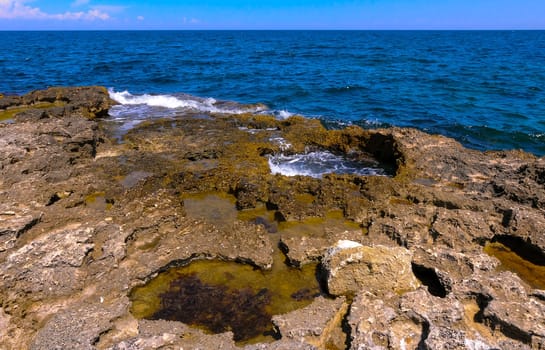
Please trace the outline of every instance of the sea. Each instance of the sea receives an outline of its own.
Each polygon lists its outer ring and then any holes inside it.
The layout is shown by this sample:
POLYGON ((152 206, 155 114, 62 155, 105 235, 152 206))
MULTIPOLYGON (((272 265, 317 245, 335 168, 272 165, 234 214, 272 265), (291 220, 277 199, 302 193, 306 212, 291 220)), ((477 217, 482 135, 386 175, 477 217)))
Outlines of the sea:
POLYGON ((284 119, 294 114, 320 119, 329 129, 355 124, 367 128, 397 126, 414 128, 455 138, 468 148, 480 150, 502 150, 521 149, 539 156, 545 155, 545 31, 39 31, 0 31, 0 93, 20 94, 53 86, 102 85, 108 88, 112 97, 121 104, 110 112, 110 118, 122 121, 126 129, 145 119, 175 115, 185 111, 201 113, 268 113, 284 119))

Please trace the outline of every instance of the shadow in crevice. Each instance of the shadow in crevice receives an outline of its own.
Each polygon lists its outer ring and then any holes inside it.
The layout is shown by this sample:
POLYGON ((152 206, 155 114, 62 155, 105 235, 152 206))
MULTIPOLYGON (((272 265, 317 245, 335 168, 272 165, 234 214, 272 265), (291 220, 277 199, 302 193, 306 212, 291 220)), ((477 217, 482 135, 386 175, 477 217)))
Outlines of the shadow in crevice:
POLYGON ((428 349, 428 347, 425 343, 430 333, 430 325, 427 321, 423 320, 422 325, 422 331, 421 338, 417 346, 416 350, 424 350, 428 349))
POLYGON ((341 329, 342 331, 346 336, 344 344, 345 344, 345 349, 351 349, 352 347, 352 328, 350 325, 349 321, 349 317, 351 313, 352 304, 352 300, 351 299, 347 301, 349 304, 346 311, 341 323, 341 329))
POLYGON ((525 240, 519 237, 508 235, 495 235, 491 241, 492 243, 497 242, 502 244, 518 255, 523 259, 528 261, 536 265, 545 266, 545 255, 541 249, 535 245, 530 242, 529 240, 525 240))
POLYGON ((412 270, 414 274, 420 281, 423 284, 427 287, 430 294, 437 297, 444 298, 448 295, 451 286, 445 286, 443 281, 439 277, 434 269, 421 265, 412 262, 412 270))
POLYGON ((485 311, 492 299, 489 295, 478 294, 475 300, 480 310, 475 315, 473 321, 479 323, 484 324, 493 331, 499 330, 504 336, 521 342, 525 344, 531 344, 532 340, 531 334, 522 330, 515 325, 499 318, 494 314, 485 313, 485 311))

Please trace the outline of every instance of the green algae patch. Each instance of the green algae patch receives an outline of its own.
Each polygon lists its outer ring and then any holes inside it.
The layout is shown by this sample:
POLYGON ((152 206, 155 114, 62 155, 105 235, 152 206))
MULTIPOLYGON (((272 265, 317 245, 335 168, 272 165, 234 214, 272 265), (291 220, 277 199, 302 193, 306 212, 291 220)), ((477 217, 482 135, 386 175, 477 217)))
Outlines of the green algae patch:
POLYGON ((305 236, 319 236, 323 235, 326 229, 331 231, 335 230, 339 231, 352 230, 363 230, 360 224, 346 219, 342 211, 340 210, 331 210, 326 213, 325 217, 309 217, 303 220, 297 220, 283 221, 279 223, 279 229, 281 233, 287 233, 305 236))
POLYGON ((85 203, 87 207, 93 208, 99 210, 110 210, 113 206, 113 200, 106 198, 106 196, 105 192, 99 191, 100 192, 95 192, 88 195, 84 198, 85 203))
POLYGON ((14 119, 15 115, 29 109, 28 107, 15 107, 17 108, 12 108, 5 110, 0 110, 0 121, 6 121, 14 119))
POLYGON ((235 341, 241 343, 250 343, 275 340, 275 334, 271 320, 273 315, 282 314, 307 306, 321 293, 316 276, 317 264, 307 265, 301 269, 291 268, 279 261, 279 253, 270 271, 263 271, 249 265, 215 260, 201 260, 195 261, 184 267, 173 268, 161 273, 144 286, 136 288, 130 293, 132 302, 131 312, 135 317, 155 320, 159 319, 179 321, 212 333, 233 332, 235 341))
POLYGON ((488 255, 495 257, 502 262, 498 269, 514 272, 524 281, 529 284, 532 288, 541 289, 545 289, 545 266, 541 265, 535 264, 523 258, 507 246, 498 242, 490 242, 485 245, 484 250, 488 255))
POLYGON ((40 109, 40 110, 49 108, 54 107, 61 107, 67 104, 66 103, 58 102, 53 103, 47 102, 40 102, 30 106, 26 106, 14 107, 3 110, 0 110, 0 121, 6 121, 14 119, 17 114, 31 109, 40 109))

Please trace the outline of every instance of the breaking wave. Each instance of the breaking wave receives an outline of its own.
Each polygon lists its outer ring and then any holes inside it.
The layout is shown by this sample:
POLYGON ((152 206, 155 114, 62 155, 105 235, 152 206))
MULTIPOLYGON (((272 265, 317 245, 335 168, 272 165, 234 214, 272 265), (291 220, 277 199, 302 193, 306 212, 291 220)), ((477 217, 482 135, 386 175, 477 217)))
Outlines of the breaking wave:
POLYGON ((160 107, 168 109, 176 109, 181 111, 228 114, 239 114, 251 112, 256 113, 266 110, 266 107, 262 105, 245 105, 232 102, 222 102, 212 98, 201 98, 194 96, 184 94, 172 95, 154 95, 148 94, 134 95, 127 91, 117 92, 112 89, 108 89, 111 98, 122 105, 126 106, 145 105, 152 107, 160 107))

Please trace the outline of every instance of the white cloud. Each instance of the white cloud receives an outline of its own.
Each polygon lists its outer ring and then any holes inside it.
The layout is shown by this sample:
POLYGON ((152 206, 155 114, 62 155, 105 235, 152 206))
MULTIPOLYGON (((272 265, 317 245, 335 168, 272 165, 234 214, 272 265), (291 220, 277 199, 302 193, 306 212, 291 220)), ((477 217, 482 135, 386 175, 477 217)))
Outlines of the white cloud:
POLYGON ((56 14, 48 15, 48 18, 62 20, 93 20, 97 19, 102 20, 107 20, 110 18, 109 14, 100 11, 95 9, 93 9, 86 12, 66 12, 63 14, 56 14))
POLYGON ((112 13, 119 13, 125 11, 127 8, 127 6, 106 5, 98 5, 96 6, 91 6, 91 8, 97 10, 101 12, 112 13))
POLYGON ((186 24, 196 24, 200 23, 200 20, 195 18, 191 18, 189 19, 185 17, 183 17, 183 23, 186 24))
MULTIPOLYGON (((0 0, 0 18, 9 19, 45 19, 68 20, 107 20, 111 17, 106 11, 102 11, 99 9, 93 9, 86 11, 72 12, 68 11, 60 14, 51 14, 44 12, 39 8, 26 5, 29 0, 0 0)), ((76 3, 84 4, 84 0, 76 0, 76 3)))
POLYGON ((24 4, 24 0, 0 0, 0 18, 45 18, 47 15, 38 8, 31 7, 24 4))
POLYGON ((137 16, 137 20, 139 21, 143 21, 145 19, 144 16, 137 16))

